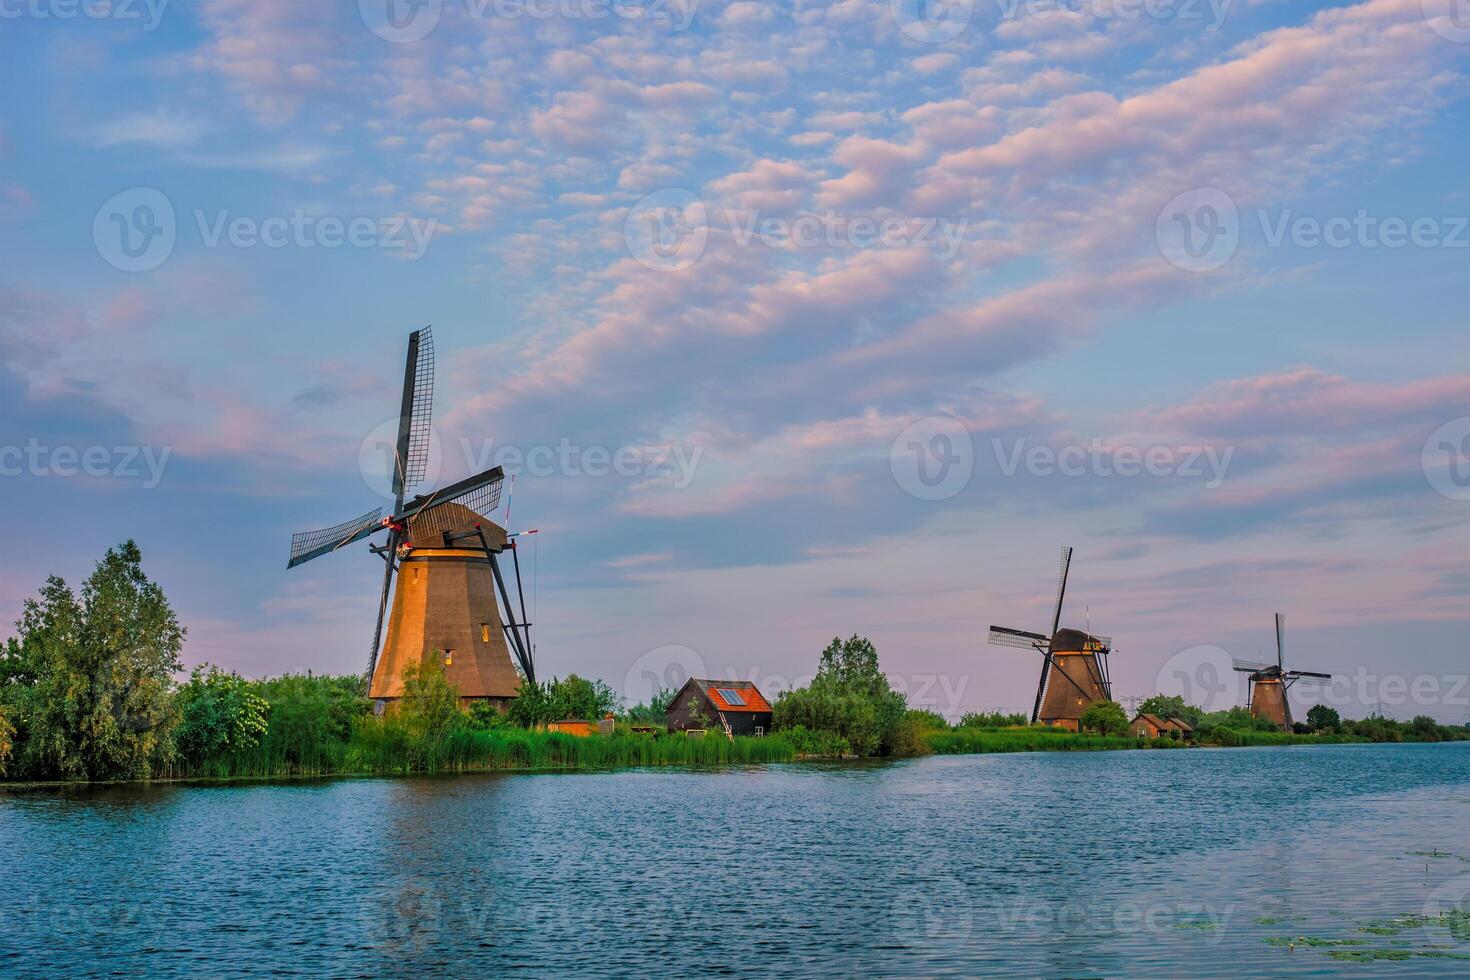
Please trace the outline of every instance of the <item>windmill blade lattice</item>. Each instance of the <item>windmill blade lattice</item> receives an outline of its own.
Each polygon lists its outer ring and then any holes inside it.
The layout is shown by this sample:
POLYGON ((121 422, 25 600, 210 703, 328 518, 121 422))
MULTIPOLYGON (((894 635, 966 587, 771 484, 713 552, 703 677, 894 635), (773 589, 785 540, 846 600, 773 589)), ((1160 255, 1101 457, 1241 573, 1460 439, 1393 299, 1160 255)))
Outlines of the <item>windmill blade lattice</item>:
POLYGON ((431 328, 426 327, 418 331, 417 355, 414 363, 408 427, 408 440, 403 467, 403 491, 409 491, 423 481, 427 470, 430 442, 435 366, 434 348, 431 328))
POLYGON ((378 507, 356 519, 326 528, 292 534, 288 567, 293 567, 366 537, 382 528, 382 508, 378 507))

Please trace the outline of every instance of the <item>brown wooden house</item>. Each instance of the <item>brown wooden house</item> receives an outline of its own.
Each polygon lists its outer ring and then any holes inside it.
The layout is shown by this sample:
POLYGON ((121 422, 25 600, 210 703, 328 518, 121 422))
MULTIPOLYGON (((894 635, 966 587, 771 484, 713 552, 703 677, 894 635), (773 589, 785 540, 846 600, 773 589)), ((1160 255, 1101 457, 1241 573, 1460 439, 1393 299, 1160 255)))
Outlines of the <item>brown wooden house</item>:
POLYGON ((1141 737, 1155 738, 1173 731, 1181 738, 1187 737, 1193 733, 1193 728, 1181 719, 1175 718, 1167 718, 1140 712, 1129 724, 1129 733, 1141 737))
POLYGON ((667 710, 667 726, 670 731, 704 730, 721 732, 729 736, 741 735, 762 736, 771 730, 772 710, 769 703, 753 683, 747 681, 690 679, 673 698, 667 710))

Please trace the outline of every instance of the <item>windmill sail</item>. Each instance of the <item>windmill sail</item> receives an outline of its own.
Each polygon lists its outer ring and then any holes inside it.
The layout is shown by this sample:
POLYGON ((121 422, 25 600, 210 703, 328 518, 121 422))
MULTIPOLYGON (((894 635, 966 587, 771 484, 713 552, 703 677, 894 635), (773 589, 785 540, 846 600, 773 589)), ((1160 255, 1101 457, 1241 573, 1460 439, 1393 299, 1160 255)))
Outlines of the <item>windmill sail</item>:
MULTIPOLYGON (((426 472, 430 439, 435 360, 431 329, 426 327, 409 335, 392 482, 395 515, 402 510, 405 492, 423 480, 426 472)), ((386 564, 378 612, 366 674, 369 684, 375 671, 395 566, 396 555, 401 539, 400 525, 395 519, 383 557, 386 564)))
POLYGON ((400 419, 400 439, 406 433, 402 456, 402 492, 410 491, 423 481, 426 474, 430 442, 435 365, 434 348, 431 328, 426 327, 410 336, 410 351, 405 380, 404 399, 406 410, 400 419))
POLYGON ((311 531, 299 532, 292 535, 287 568, 291 568, 360 540, 382 529, 382 508, 378 507, 356 518, 331 527, 311 531))

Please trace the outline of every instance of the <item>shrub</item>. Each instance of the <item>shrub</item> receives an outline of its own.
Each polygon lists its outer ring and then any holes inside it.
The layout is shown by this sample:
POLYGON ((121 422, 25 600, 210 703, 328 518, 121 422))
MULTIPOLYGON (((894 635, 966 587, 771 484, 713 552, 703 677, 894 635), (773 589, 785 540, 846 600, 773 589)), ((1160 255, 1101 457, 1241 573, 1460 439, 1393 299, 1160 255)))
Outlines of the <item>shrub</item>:
POLYGON ((835 638, 821 654, 816 674, 809 687, 782 692, 774 706, 773 727, 778 731, 799 726, 840 736, 858 756, 910 754, 921 745, 908 718, 904 695, 892 690, 886 677, 879 669, 876 649, 868 639, 854 635, 845 641, 835 638))
POLYGON ((1094 701, 1085 708, 1079 720, 1079 727, 1084 730, 1096 732, 1105 735, 1120 735, 1126 733, 1128 726, 1128 718, 1122 707, 1114 701, 1094 701))
POLYGON ((970 712, 963 715, 959 723, 960 728, 999 728, 1025 726, 1029 724, 1029 716, 1023 713, 981 712, 970 712))
POLYGON ((833 732, 817 731, 798 725, 779 731, 778 737, 789 743, 797 754, 806 755, 838 757, 851 754, 851 746, 840 736, 833 732))
POLYGON ((252 685, 237 674, 224 671, 210 663, 195 667, 188 682, 181 686, 176 695, 180 721, 174 737, 177 749, 187 762, 198 763, 209 757, 255 748, 268 729, 267 718, 270 705, 255 692, 252 685))

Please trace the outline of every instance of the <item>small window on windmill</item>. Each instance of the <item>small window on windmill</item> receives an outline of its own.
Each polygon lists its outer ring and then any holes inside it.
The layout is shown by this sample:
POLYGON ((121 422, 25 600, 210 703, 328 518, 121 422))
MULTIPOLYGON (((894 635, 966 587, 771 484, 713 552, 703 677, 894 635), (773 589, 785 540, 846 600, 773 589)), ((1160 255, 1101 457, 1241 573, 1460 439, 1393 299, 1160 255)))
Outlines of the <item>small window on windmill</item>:
POLYGON ((482 642, 486 643, 490 643, 490 629, 487 623, 480 624, 482 642))
POLYGON ((452 666, 453 660, 453 649, 446 649, 444 652, 444 667, 452 666))

